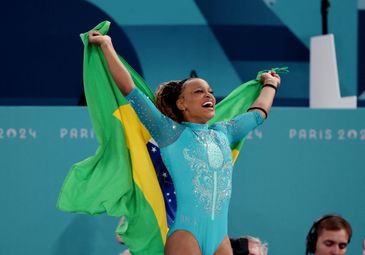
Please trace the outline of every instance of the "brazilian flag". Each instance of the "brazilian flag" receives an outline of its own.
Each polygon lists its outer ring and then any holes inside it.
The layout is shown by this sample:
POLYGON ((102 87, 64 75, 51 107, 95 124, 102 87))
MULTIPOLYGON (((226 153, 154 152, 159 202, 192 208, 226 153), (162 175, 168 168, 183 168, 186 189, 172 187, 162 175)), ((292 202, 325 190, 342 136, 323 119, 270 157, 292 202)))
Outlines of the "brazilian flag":
MULTIPOLYGON (((103 213, 117 217, 125 216, 125 222, 117 229, 117 233, 122 237, 132 254, 139 255, 162 255, 169 225, 173 222, 176 206, 173 184, 167 170, 162 163, 158 147, 133 110, 121 93, 111 76, 101 50, 98 46, 89 44, 87 32, 80 35, 84 45, 84 88, 90 116, 99 145, 95 155, 73 165, 64 182, 58 199, 57 206, 60 210, 95 215, 103 213)), ((256 79, 241 85, 216 106, 216 116, 209 124, 222 120, 228 120, 241 113, 246 111, 259 94, 261 89, 259 77, 263 71, 257 75, 256 79)), ((137 87, 154 102, 154 96, 146 83, 128 64, 124 59, 119 57, 130 73, 137 87)), ((98 30, 103 34, 107 34, 111 22, 105 21, 96 26, 93 30, 98 30)), ((231 148, 236 159, 242 142, 231 148)), ((271 69, 284 73, 285 69, 271 69)))

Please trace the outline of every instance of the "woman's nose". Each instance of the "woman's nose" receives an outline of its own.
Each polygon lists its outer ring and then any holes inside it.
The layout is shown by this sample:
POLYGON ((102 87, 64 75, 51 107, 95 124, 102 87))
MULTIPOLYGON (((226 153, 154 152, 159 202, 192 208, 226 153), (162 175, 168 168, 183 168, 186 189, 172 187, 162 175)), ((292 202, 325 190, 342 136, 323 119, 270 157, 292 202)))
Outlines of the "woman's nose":
POLYGON ((205 95, 205 96, 210 98, 214 98, 214 97, 210 92, 206 92, 205 95))

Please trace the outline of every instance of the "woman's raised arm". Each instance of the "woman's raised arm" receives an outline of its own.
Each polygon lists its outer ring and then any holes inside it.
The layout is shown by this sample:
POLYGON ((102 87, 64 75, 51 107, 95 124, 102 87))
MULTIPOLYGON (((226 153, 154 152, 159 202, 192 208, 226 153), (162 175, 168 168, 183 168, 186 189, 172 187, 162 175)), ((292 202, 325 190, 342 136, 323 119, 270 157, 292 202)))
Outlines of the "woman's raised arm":
POLYGON ((262 74, 261 78, 263 83, 263 88, 259 96, 248 110, 248 111, 257 110, 258 110, 263 118, 266 119, 269 112, 270 112, 274 97, 275 97, 276 91, 280 84, 280 76, 276 73, 274 71, 262 74))
POLYGON ((91 31, 88 36, 89 38, 89 42, 96 45, 99 45, 101 48, 107 63, 110 72, 115 82, 119 88, 123 95, 127 95, 132 91, 135 86, 131 76, 126 68, 120 60, 113 46, 111 38, 107 35, 101 35, 99 31, 91 31))

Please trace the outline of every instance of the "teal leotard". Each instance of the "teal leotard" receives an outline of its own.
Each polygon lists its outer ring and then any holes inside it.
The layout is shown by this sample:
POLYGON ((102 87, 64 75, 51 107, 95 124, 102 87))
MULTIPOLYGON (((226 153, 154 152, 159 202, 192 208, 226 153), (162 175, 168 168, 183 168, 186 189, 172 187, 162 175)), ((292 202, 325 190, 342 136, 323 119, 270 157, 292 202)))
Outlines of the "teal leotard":
POLYGON ((177 230, 184 230, 190 232, 198 242, 203 255, 213 255, 217 249, 227 233, 228 208, 231 194, 232 172, 232 157, 230 145, 235 144, 244 138, 249 132, 263 122, 261 115, 256 111, 242 114, 230 121, 217 123, 211 126, 186 122, 178 123, 163 115, 155 106, 139 89, 136 88, 126 97, 147 129, 158 144, 160 148, 162 158, 172 177, 176 191, 177 207, 175 220, 169 231, 168 236, 177 230))

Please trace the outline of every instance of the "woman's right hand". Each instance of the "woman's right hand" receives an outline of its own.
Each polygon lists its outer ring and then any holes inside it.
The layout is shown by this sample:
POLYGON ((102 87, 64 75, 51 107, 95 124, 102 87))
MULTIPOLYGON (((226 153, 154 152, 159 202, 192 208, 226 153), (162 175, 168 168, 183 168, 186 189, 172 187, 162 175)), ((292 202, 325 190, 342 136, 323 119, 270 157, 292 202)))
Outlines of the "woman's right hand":
POLYGON ((106 43, 112 42, 110 36, 106 35, 102 35, 99 31, 95 30, 97 31, 90 31, 88 35, 89 42, 93 44, 99 45, 100 46, 106 43))
POLYGON ((89 43, 95 45, 100 46, 102 52, 106 61, 109 70, 116 84, 122 93, 124 95, 128 95, 133 89, 135 85, 131 76, 129 72, 120 59, 118 55, 113 46, 110 36, 106 35, 102 35, 98 30, 88 32, 88 37, 89 43))

